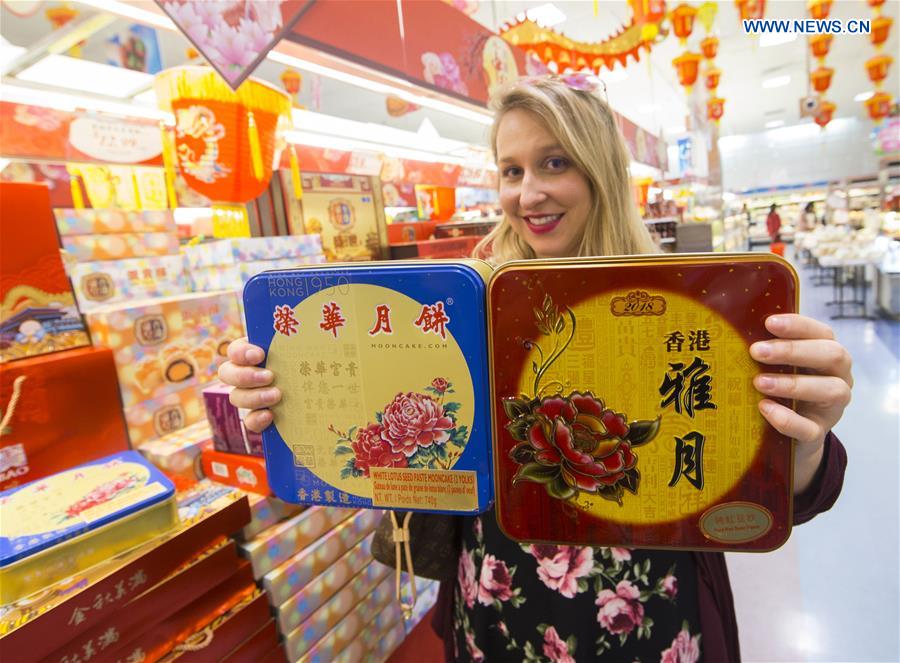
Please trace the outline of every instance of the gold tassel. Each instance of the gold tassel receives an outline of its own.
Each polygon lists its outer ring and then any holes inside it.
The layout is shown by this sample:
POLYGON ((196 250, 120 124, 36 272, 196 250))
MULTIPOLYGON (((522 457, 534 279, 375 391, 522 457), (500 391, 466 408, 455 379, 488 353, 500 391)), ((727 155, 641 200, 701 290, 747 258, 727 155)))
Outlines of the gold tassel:
POLYGON ((257 125, 253 113, 248 111, 247 115, 248 125, 248 134, 250 149, 253 174, 254 178, 258 180, 262 180, 264 176, 264 171, 259 134, 257 125))
POLYGON ((139 211, 143 209, 141 201, 140 190, 139 186, 137 168, 131 167, 132 179, 132 183, 134 191, 134 204, 135 210, 139 211))
POLYGON ((302 201, 303 193, 302 181, 300 176, 299 163, 298 157, 296 152, 296 148, 293 144, 288 146, 289 152, 292 183, 296 199, 302 201))
POLYGON ((175 168, 176 168, 173 149, 168 130, 164 123, 160 121, 160 127, 162 142, 162 155, 164 167, 164 175, 169 209, 174 209, 178 207, 178 203, 174 184, 175 180, 175 168))
POLYGON ((69 165, 67 168, 69 175, 70 187, 73 204, 74 209, 84 209, 85 205, 80 183, 80 179, 78 170, 76 166, 69 165))
POLYGON ((184 98, 232 103, 237 103, 251 110, 271 113, 289 117, 291 112, 293 98, 284 91, 266 83, 252 79, 245 81, 235 92, 212 68, 196 66, 183 66, 165 70, 155 76, 154 87, 158 102, 163 110, 172 111, 172 101, 184 98))

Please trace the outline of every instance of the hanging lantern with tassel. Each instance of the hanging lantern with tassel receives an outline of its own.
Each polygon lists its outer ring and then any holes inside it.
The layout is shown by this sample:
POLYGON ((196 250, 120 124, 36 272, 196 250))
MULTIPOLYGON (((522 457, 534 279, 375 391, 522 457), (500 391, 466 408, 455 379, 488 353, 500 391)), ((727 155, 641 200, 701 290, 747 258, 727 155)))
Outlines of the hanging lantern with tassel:
POLYGON ((880 50, 886 40, 888 39, 893 20, 892 18, 885 16, 878 16, 872 21, 871 25, 870 42, 880 50))
POLYGON ((887 93, 882 91, 878 91, 865 101, 870 118, 877 123, 890 114, 890 110, 893 103, 893 97, 887 93))
POLYGON ((724 113, 724 107, 725 99, 714 96, 707 100, 707 119, 717 124, 719 123, 724 113))
POLYGON ((687 94, 689 95, 692 87, 696 81, 699 73, 699 65, 702 58, 698 53, 686 52, 672 60, 677 73, 680 85, 684 87, 687 94))
POLYGON ((673 30, 676 36, 680 39, 682 46, 686 45, 687 40, 693 32, 694 23, 698 10, 690 5, 684 4, 679 4, 671 13, 670 18, 673 30))
POLYGON ((705 75, 705 87, 714 94, 719 85, 721 74, 721 70, 717 68, 711 68, 706 70, 705 75))
POLYGON ((828 90, 830 86, 834 72, 834 69, 827 67, 820 67, 810 73, 810 77, 813 87, 817 93, 822 94, 828 90))
POLYGON ((765 14, 765 0, 735 0, 735 4, 739 12, 741 20, 762 19, 765 14))
POLYGON ((810 0, 808 7, 812 18, 816 20, 826 20, 830 14, 832 0, 810 0))
POLYGON ((719 45, 719 39, 715 36, 708 36, 701 41, 700 45, 702 54, 707 60, 711 60, 716 57, 719 45))
POLYGON ((817 58, 821 64, 826 56, 828 55, 833 39, 833 35, 829 34, 821 34, 810 37, 809 42, 812 53, 817 58))
POLYGON ((881 6, 884 4, 885 0, 867 0, 869 7, 872 8, 876 16, 880 15, 881 10, 881 6))
POLYGON ((866 61, 866 67, 869 78, 876 85, 876 89, 880 87, 887 76, 890 66, 893 62, 893 57, 886 55, 878 55, 866 61))
POLYGON ((815 123, 824 129, 830 122, 833 118, 834 111, 836 110, 836 105, 828 101, 822 101, 819 105, 819 110, 814 119, 815 123))

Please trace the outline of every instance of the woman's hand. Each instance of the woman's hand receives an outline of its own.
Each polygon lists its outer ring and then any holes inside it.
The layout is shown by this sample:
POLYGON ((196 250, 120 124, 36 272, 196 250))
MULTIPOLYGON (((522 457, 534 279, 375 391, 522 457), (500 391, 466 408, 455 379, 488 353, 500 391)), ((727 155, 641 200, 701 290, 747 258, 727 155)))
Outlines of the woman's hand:
POLYGON ((235 407, 253 410, 245 418, 244 423, 247 429, 256 432, 260 432, 273 422, 273 415, 268 408, 280 402, 282 396, 278 387, 269 387, 274 381, 274 374, 270 370, 257 367, 265 358, 265 353, 262 348, 250 344, 245 337, 231 342, 227 352, 229 360, 222 364, 218 371, 218 377, 224 383, 235 387, 230 395, 230 401, 235 407))
POLYGON ((796 400, 796 412, 772 400, 762 399, 758 407, 764 417, 775 429, 797 441, 796 448, 794 478, 794 494, 800 494, 809 486, 822 459, 825 436, 840 419, 851 398, 852 379, 851 370, 851 357, 845 348, 835 340, 833 332, 827 324, 794 313, 767 317, 766 328, 777 338, 755 343, 749 348, 752 359, 764 364, 796 366, 800 371, 795 374, 761 374, 755 377, 754 386, 765 396, 796 400))

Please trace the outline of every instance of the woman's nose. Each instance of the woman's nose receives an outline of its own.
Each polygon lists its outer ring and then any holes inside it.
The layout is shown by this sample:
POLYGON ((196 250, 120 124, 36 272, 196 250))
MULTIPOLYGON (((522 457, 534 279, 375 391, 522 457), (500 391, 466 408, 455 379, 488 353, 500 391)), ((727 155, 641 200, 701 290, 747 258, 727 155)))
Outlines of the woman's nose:
POLYGON ((519 198, 520 206, 524 209, 530 209, 542 203, 547 197, 541 179, 530 174, 526 173, 522 179, 519 198))

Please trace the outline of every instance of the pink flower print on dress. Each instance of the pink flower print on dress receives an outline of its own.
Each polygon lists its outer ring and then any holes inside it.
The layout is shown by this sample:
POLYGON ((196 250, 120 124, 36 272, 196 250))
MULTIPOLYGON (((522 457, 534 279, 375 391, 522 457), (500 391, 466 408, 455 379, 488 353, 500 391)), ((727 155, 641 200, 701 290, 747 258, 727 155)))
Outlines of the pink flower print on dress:
POLYGON ((670 648, 663 651, 660 659, 660 663, 695 663, 700 659, 699 635, 691 637, 690 633, 687 628, 683 627, 672 642, 670 648))
POLYGON ((481 572, 477 598, 480 603, 487 606, 492 604, 496 600, 501 602, 509 600, 513 595, 511 588, 511 576, 505 562, 489 554, 484 557, 481 572))
POLYGON ((568 598, 573 598, 578 592, 578 579, 588 575, 593 567, 593 549, 589 547, 543 545, 530 545, 529 552, 534 556, 538 563, 537 574, 541 581, 549 588, 557 591, 562 595, 568 598))
POLYGON ((662 582, 662 588, 666 595, 670 599, 675 599, 678 591, 677 578, 671 574, 665 576, 662 582))
POLYGON ((626 580, 622 580, 617 584, 615 592, 607 589, 602 590, 598 595, 595 603, 600 609, 598 613, 598 622, 612 634, 629 633, 643 622, 644 614, 644 607, 639 601, 640 592, 632 583, 626 580))
POLYGON ((545 656, 553 663, 575 663, 575 659, 570 654, 567 643, 558 634, 555 627, 551 626, 544 632, 544 643, 542 649, 545 656))
POLYGON ((461 591, 463 599, 469 609, 473 608, 478 594, 478 584, 476 581, 476 570, 472 551, 467 551, 464 547, 460 556, 458 568, 458 581, 461 591))

